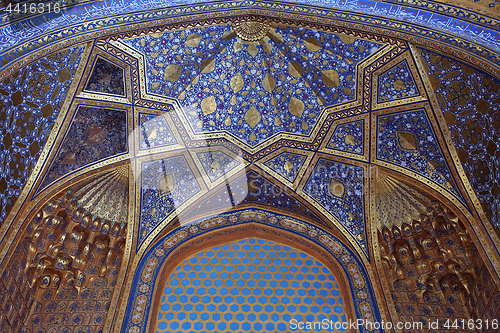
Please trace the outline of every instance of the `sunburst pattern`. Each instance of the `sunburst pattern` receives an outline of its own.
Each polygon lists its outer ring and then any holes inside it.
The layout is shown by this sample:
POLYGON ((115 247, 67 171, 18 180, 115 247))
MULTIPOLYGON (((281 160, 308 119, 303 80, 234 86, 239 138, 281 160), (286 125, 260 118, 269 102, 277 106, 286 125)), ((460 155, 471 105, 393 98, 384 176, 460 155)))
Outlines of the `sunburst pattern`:
POLYGON ((375 198, 376 209, 375 214, 378 227, 380 229, 385 226, 391 228, 393 225, 400 226, 413 220, 418 220, 421 214, 428 214, 428 208, 432 203, 432 199, 425 195, 415 188, 385 173, 379 172, 375 181, 375 198))
POLYGON ((115 223, 127 223, 128 215, 129 187, 128 181, 129 177, 129 169, 128 165, 123 165, 104 173, 98 175, 78 184, 72 188, 75 197, 80 205, 86 210, 92 214, 104 220, 108 220, 115 223))

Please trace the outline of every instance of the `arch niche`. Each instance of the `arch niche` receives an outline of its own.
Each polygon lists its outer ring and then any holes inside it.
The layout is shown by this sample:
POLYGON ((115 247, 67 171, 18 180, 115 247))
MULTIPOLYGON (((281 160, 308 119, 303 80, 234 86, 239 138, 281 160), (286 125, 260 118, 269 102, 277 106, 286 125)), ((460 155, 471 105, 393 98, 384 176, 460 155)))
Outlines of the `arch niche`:
MULTIPOLYGON (((158 318, 161 311, 161 303, 166 304, 164 296, 165 287, 179 266, 188 259, 196 258, 196 254, 229 244, 236 244, 243 240, 261 240, 267 244, 272 243, 308 256, 332 274, 343 302, 343 312, 338 320, 347 322, 363 318, 375 322, 381 322, 369 278, 364 266, 353 250, 332 236, 306 222, 256 209, 250 209, 221 215, 215 218, 202 220, 171 232, 161 237, 146 251, 137 265, 135 277, 128 291, 130 297, 121 332, 155 331, 159 323, 158 318)), ((360 332, 366 331, 363 327, 359 327, 360 332)), ((307 322, 305 314, 302 321, 307 322)), ((285 322, 281 320, 274 325, 285 322)), ((175 301, 169 304, 174 307, 175 301)), ((287 322, 286 330, 290 329, 287 322)))

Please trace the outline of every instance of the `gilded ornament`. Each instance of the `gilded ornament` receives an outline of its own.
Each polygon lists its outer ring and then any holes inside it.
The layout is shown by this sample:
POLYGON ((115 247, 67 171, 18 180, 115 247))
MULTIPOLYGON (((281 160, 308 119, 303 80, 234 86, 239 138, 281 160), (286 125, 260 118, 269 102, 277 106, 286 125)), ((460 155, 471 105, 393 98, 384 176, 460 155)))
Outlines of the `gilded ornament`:
POLYGON ((185 45, 189 47, 194 48, 198 46, 200 42, 202 37, 200 35, 193 33, 194 34, 190 34, 185 40, 185 45))
POLYGON ((217 106, 215 97, 211 95, 203 99, 201 103, 201 108, 204 116, 206 116, 213 113, 216 110, 217 106))
POLYGON ((180 77, 182 72, 182 66, 174 64, 171 64, 167 66, 164 73, 164 80, 167 81, 173 82, 177 81, 180 77))
POLYGON ((335 180, 336 179, 332 179, 330 180, 329 189, 331 194, 335 196, 340 198, 343 197, 345 189, 344 188, 344 184, 339 181, 335 180))
POLYGON ((261 115, 259 111, 253 106, 245 113, 245 120, 251 128, 254 128, 261 120, 261 115))
POLYGON ((297 116, 298 117, 302 117, 305 106, 303 102, 300 100, 294 97, 292 97, 290 98, 289 107, 289 112, 293 115, 297 116))
POLYGON ((304 43, 307 49, 312 52, 316 52, 322 49, 322 45, 321 44, 316 38, 312 37, 305 39, 304 42, 304 43))
POLYGON ((291 61, 290 60, 288 70, 291 75, 297 78, 299 78, 303 76, 303 69, 301 64, 297 62, 291 61))
POLYGON ((265 90, 270 93, 275 89, 276 85, 276 80, 271 76, 267 73, 263 80, 262 81, 262 86, 264 89, 265 90))
POLYGON ((409 150, 418 150, 418 145, 416 139, 412 134, 399 132, 397 133, 398 137, 398 142, 400 146, 404 149, 409 150))
POLYGON ((166 174, 168 175, 159 178, 157 182, 157 187, 160 192, 164 195, 166 195, 173 191, 175 187, 175 183, 174 179, 173 174, 166 174))
POLYGON ((269 22, 263 21, 265 22, 249 21, 238 21, 236 22, 232 22, 231 25, 232 30, 236 35, 238 37, 245 41, 251 42, 260 40, 268 33, 270 26, 269 22))
POLYGON ((215 60, 214 58, 211 58, 203 60, 200 66, 200 73, 205 74, 213 72, 215 68, 215 60))
POLYGON ((235 93, 239 92, 244 86, 244 81, 242 76, 241 73, 238 72, 237 74, 232 77, 230 81, 230 85, 232 89, 234 92, 235 93))
POLYGON ((322 78, 323 82, 326 86, 332 87, 336 87, 340 85, 340 81, 338 72, 333 69, 328 69, 330 70, 323 70, 321 73, 322 78))

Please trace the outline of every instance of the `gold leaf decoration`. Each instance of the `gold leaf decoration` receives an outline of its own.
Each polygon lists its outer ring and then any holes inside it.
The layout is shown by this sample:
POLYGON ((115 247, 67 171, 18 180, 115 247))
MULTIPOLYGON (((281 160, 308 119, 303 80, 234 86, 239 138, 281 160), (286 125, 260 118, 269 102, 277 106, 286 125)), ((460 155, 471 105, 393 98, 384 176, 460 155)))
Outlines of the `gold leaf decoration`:
POLYGON ((293 165, 290 161, 286 161, 284 164, 284 168, 288 174, 289 173, 293 170, 293 165))
POLYGON ((331 69, 329 70, 323 70, 321 73, 322 78, 323 82, 326 86, 332 87, 336 87, 340 85, 339 79, 339 75, 336 70, 331 69))
POLYGON ((255 57, 258 53, 257 42, 250 42, 248 43, 247 52, 253 57, 255 57))
POLYGON ((342 34, 338 34, 339 38, 346 44, 349 44, 353 43, 356 39, 356 37, 349 35, 342 34))
POLYGON ((214 58, 211 58, 203 60, 200 66, 200 72, 203 74, 211 73, 215 68, 215 60, 214 58))
POLYGON ((316 39, 313 37, 311 37, 304 40, 304 43, 307 49, 312 52, 316 52, 322 49, 321 43, 316 39))
POLYGON ((270 93, 275 89, 276 85, 276 80, 271 76, 267 73, 262 82, 262 86, 264 89, 265 90, 270 93))
POLYGON ((217 108, 216 101, 215 97, 211 95, 203 99, 201 103, 201 108, 204 116, 206 116, 214 112, 215 112, 216 108, 217 108))
POLYGON ((418 147, 416 139, 412 134, 397 132, 398 138, 399 145, 404 149, 409 150, 418 150, 418 147))
POLYGON ((406 88, 406 87, 405 83, 401 80, 396 80, 394 83, 394 88, 399 91, 407 89, 406 88))
POLYGON ((304 103, 300 100, 294 97, 291 97, 289 104, 289 112, 293 115, 297 116, 298 117, 302 117, 303 112, 305 107, 304 103))
POLYGON ((354 136, 348 134, 344 139, 345 143, 351 145, 355 145, 355 140, 354 136))
POLYGON ((259 123, 261 119, 261 115, 259 111, 254 107, 252 106, 245 114, 245 120, 251 128, 253 128, 259 123))
POLYGON ((344 193, 344 185, 340 182, 334 179, 331 179, 329 186, 329 190, 331 194, 337 197, 343 197, 344 193))
POLYGON ((197 47, 200 42, 202 37, 200 35, 193 33, 188 36, 185 41, 185 45, 189 47, 193 48, 197 47))
POLYGON ((238 73, 232 77, 230 81, 230 85, 234 92, 235 93, 239 92, 244 86, 244 81, 242 76, 241 73, 238 73))
POLYGON ((166 67, 164 75, 164 80, 167 81, 173 82, 177 81, 180 77, 182 72, 182 66, 174 64, 171 64, 166 67))
POLYGON ((301 64, 297 62, 291 61, 289 63, 289 67, 288 69, 290 74, 295 77, 299 78, 303 76, 303 69, 301 64))

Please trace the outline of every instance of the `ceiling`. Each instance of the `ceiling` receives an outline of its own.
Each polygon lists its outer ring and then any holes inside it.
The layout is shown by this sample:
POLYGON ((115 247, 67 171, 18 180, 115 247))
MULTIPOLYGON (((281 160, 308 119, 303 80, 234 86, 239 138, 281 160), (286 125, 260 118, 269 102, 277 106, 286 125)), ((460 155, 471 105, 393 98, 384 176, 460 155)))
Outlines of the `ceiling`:
MULTIPOLYGON (((146 247, 160 232, 236 208, 258 205, 306 219, 345 238, 363 256, 369 256, 368 230, 386 225, 400 225, 425 212, 425 203, 434 200, 433 195, 464 209, 467 204, 461 189, 461 180, 436 118, 441 111, 431 100, 424 82, 427 51, 414 48, 403 42, 386 41, 374 36, 360 37, 268 22, 247 20, 223 24, 105 40, 93 48, 72 48, 57 56, 60 66, 40 64, 38 68, 51 72, 61 82, 61 75, 81 77, 65 119, 54 140, 48 163, 36 187, 33 199, 69 186, 76 192, 85 185, 71 185, 79 176, 94 175, 86 183, 97 187, 91 201, 88 194, 79 199, 86 209, 115 222, 135 224, 137 234, 136 249, 146 247), (68 64, 77 52, 82 65, 78 73, 68 64), (128 199, 129 191, 134 194, 129 202, 105 193, 123 193, 119 197, 128 199), (119 209, 114 213, 105 207, 111 202, 119 209), (120 164, 121 171, 101 172, 120 164), (401 180, 401 172, 411 175, 410 179, 401 180), (376 213, 388 210, 392 215, 376 213), (131 175, 125 170, 130 165, 131 175)), ((42 74, 25 71, 26 83, 42 74)), ((47 80, 46 96, 58 87, 47 80)), ((20 104, 30 103, 34 94, 26 94, 20 104)))

